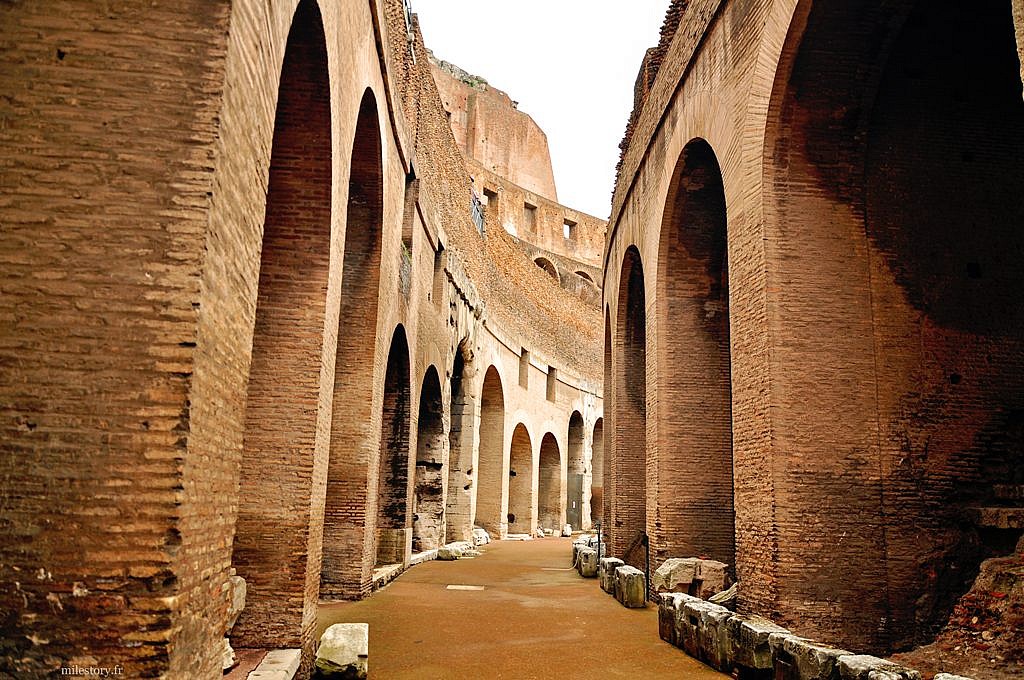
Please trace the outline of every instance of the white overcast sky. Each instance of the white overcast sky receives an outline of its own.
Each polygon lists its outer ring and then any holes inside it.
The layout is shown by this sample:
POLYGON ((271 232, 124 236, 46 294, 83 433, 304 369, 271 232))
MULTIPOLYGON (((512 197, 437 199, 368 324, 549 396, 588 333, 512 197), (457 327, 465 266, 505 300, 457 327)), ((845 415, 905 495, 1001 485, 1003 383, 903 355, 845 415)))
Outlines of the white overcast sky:
POLYGON ((660 28, 670 0, 412 0, 412 9, 418 16, 427 47, 437 56, 487 80, 493 86, 504 91, 546 131, 560 203, 602 218, 608 218, 618 149, 632 105, 634 82, 645 50, 657 44, 660 28))

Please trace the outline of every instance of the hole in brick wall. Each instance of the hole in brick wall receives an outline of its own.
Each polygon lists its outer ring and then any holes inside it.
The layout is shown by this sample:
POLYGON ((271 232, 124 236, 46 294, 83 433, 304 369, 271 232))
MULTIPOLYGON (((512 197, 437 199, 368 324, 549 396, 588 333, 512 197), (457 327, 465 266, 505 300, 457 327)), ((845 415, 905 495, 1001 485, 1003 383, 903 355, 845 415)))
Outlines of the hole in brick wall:
POLYGON ((980 263, 976 262, 968 262, 966 266, 967 274, 969 278, 974 279, 980 279, 982 276, 982 272, 980 263))
POLYGON ((957 373, 952 373, 949 377, 949 382, 954 385, 956 385, 960 383, 962 379, 961 375, 957 373))
POLYGON ((56 55, 57 59, 62 61, 65 57, 67 53, 66 51, 60 48, 56 48, 56 55))

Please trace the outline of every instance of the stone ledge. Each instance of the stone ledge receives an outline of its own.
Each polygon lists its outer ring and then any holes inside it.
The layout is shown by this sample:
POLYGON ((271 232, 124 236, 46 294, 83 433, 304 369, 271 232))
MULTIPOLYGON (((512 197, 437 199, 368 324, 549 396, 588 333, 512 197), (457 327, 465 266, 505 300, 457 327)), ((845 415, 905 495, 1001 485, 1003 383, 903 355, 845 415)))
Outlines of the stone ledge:
POLYGON ((268 652, 261 663, 248 676, 248 680, 292 680, 298 671, 302 654, 299 649, 281 649, 268 652))

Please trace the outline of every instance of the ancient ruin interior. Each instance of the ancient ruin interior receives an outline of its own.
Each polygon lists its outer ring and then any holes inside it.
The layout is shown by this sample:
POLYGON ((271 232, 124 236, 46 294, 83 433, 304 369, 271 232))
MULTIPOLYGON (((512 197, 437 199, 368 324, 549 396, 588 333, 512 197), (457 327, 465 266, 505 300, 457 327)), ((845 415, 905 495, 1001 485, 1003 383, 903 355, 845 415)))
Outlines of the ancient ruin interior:
POLYGON ((409 0, 184 0, 177 2, 0 1, 0 411, 0 676, 212 679, 372 677, 666 677, 798 680, 1010 680, 1024 669, 1024 0, 670 0, 660 35, 639 66, 607 220, 559 202, 546 132, 504 91, 433 52, 409 0), (568 628, 578 633, 546 668, 525 639, 558 641, 568 628), (394 612, 402 598, 437 608, 411 623, 394 612), (403 647, 451 633, 430 649, 403 647))

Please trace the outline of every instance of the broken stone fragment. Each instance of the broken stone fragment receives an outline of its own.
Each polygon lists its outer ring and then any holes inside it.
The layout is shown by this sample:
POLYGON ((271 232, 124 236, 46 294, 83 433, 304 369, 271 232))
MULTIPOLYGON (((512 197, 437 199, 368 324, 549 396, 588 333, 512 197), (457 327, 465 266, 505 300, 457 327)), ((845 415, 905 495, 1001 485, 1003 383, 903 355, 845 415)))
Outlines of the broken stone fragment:
POLYGON ((580 575, 586 578, 592 578, 597 576, 598 568, 597 551, 592 548, 587 547, 579 549, 579 557, 577 569, 580 575))
POLYGON ((437 556, 437 560, 447 561, 451 561, 459 559, 467 555, 468 551, 473 551, 474 555, 479 554, 479 552, 475 551, 472 544, 466 541, 456 541, 445 545, 438 549, 437 556))
POLYGON ((227 583, 229 594, 229 602, 228 617, 225 632, 230 632, 237 621, 245 605, 247 590, 247 585, 245 580, 241 577, 236 575, 231 575, 227 583))
POLYGON ((570 537, 572 534, 572 528, 570 524, 563 525, 561 535, 564 537, 570 537))
POLYGON ((491 542, 491 538, 488 532, 484 529, 479 527, 475 527, 472 532, 473 542, 476 546, 484 545, 491 542))
POLYGON ((322 635, 316 656, 315 665, 318 678, 353 680, 366 678, 368 671, 368 623, 343 623, 331 625, 322 635))
POLYGON ((945 673, 939 673, 934 676, 933 680, 973 680, 965 676, 956 675, 945 673))
POLYGON ((231 646, 228 638, 222 638, 222 670, 226 672, 232 668, 237 664, 237 658, 231 646))
POLYGON ((655 593, 674 592, 689 592, 690 583, 696 578, 698 558, 670 558, 661 564, 652 575, 651 583, 652 589, 655 593))
POLYGON ((838 664, 839 676, 841 680, 921 680, 920 672, 906 668, 897 664, 869 655, 848 655, 839 657, 838 664))
POLYGON ((615 592, 617 600, 627 608, 641 608, 646 606, 646 591, 644 573, 636 568, 628 565, 618 567, 615 572, 616 576, 616 585, 615 592))
POLYGON ((614 596, 615 594, 616 575, 615 573, 617 568, 623 566, 624 562, 620 559, 612 557, 605 557, 600 559, 599 564, 598 574, 600 581, 600 586, 603 591, 614 596))
POLYGON ((545 537, 545 533, 543 528, 539 527, 538 527, 535 532, 536 537, 539 538, 543 538, 545 537))

